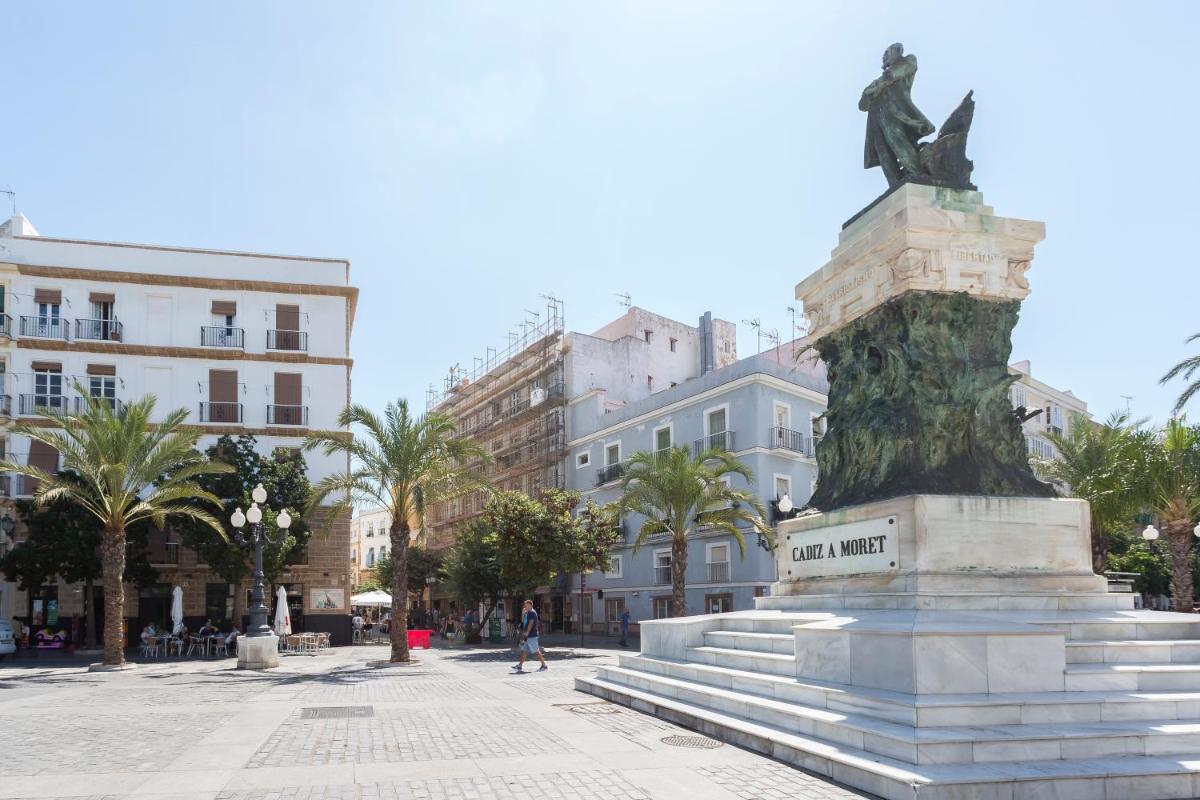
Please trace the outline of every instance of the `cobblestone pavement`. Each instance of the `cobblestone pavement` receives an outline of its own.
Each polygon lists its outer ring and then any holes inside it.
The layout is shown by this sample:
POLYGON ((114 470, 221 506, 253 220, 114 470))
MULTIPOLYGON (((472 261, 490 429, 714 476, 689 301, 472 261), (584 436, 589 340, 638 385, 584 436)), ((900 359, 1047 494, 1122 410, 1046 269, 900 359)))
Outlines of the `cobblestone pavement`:
POLYGON ((509 673, 514 654, 507 647, 419 651, 415 666, 387 665, 380 647, 343 648, 320 656, 285 657, 279 669, 259 673, 235 671, 232 660, 159 660, 122 673, 89 673, 71 659, 0 664, 0 729, 8 734, 0 763, 0 800, 44 798, 103 800, 534 800, 775 800, 848 800, 867 796, 728 744, 706 749, 671 746, 662 740, 673 735, 696 735, 673 724, 573 691, 574 678, 616 661, 616 651, 566 646, 549 648, 550 671, 519 676, 509 673))

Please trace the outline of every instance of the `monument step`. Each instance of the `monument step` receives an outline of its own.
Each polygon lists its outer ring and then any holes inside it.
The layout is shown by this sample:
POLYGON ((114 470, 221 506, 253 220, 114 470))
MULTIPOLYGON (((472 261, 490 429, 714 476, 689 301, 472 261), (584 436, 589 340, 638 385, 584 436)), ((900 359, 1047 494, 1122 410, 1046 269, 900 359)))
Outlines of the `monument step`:
POLYGON ((785 731, 811 736, 915 764, 978 763, 1024 759, 1094 758, 1127 755, 1194 753, 1200 745, 1200 719, 1183 723, 1176 720, 1129 720, 1083 723, 1058 722, 1029 724, 915 727, 855 713, 840 712, 748 694, 735 689, 720 688, 619 667, 601 667, 597 675, 605 680, 766 723, 785 731))
POLYGON ((869 791, 891 800, 961 800, 965 798, 1105 797, 1140 798, 1200 797, 1200 763, 1179 758, 1144 756, 957 764, 914 765, 856 748, 782 730, 769 724, 638 689, 597 676, 576 678, 576 689, 696 730, 705 734, 869 791))
POLYGON ((1117 690, 1139 691, 1146 690, 1200 690, 1200 664, 1163 663, 1123 664, 1102 663, 1098 664, 1071 664, 1067 666, 1065 687, 1067 691, 1117 690))
POLYGON ((1200 640, 1185 640, 1132 640, 1098 641, 1079 640, 1067 642, 1067 663, 1200 663, 1200 640))
POLYGON ((1156 641, 1200 639, 1200 615, 1150 611, 1130 611, 1126 612, 1083 612, 1048 615, 1033 614, 1021 618, 1022 622, 1061 631, 1071 641, 1122 640, 1156 641))
POLYGON ((713 665, 758 672, 794 677, 796 673, 795 656, 774 653, 752 652, 724 647, 706 646, 688 648, 688 659, 713 665))
POLYGON ((1127 720, 1179 720, 1200 719, 1200 691, 1119 691, 921 695, 812 681, 798 681, 794 677, 639 655, 621 655, 618 662, 622 668, 639 671, 838 712, 859 714, 901 724, 925 727, 1028 724, 1052 722, 1088 723, 1127 720))
POLYGON ((884 593, 780 595, 756 598, 756 607, 762 610, 795 611, 894 610, 971 610, 1012 611, 1133 610, 1133 594, 1125 593, 1072 592, 1031 593, 965 592, 895 592, 884 593))
POLYGON ((753 652, 773 653, 794 656, 795 650, 795 636, 791 633, 771 633, 732 631, 721 630, 704 633, 704 640, 706 644, 727 649, 734 649, 753 652))

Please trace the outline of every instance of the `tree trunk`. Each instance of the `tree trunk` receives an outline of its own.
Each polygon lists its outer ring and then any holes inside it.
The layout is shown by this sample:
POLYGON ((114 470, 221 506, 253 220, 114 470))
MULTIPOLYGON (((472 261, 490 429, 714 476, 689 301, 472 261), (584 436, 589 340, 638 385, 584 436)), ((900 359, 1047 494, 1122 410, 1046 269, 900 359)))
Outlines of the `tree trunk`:
POLYGON ((1176 612, 1192 613, 1194 602, 1193 574, 1191 568, 1192 523, 1190 519, 1185 518, 1170 521, 1166 525, 1166 534, 1171 573, 1170 580, 1170 588, 1176 612))
POLYGON ((94 649, 97 643, 96 632, 96 621, 94 597, 94 579, 88 578, 85 582, 84 593, 84 613, 86 633, 85 636, 85 646, 89 649, 94 649))
POLYGON ((410 530, 407 518, 399 519, 393 518, 390 529, 391 553, 393 564, 392 591, 391 662, 408 662, 410 658, 407 637, 407 608, 408 604, 407 591, 408 582, 407 569, 407 560, 410 530))
POLYGON ((1109 549, 1108 533, 1101 528, 1093 514, 1091 521, 1091 543, 1094 572, 1098 575, 1103 575, 1108 569, 1107 565, 1109 549))
POLYGON ((677 617, 687 616, 686 603, 686 586, 685 579, 688 555, 688 542, 686 529, 682 534, 674 535, 672 541, 672 559, 671 563, 672 575, 672 587, 673 601, 672 616, 677 617))
POLYGON ((123 576, 126 559, 126 535, 123 529, 105 531, 102 538, 101 551, 105 609, 104 654, 103 663, 109 666, 120 666, 124 664, 124 656, 125 638, 123 634, 124 620, 124 597, 123 576))

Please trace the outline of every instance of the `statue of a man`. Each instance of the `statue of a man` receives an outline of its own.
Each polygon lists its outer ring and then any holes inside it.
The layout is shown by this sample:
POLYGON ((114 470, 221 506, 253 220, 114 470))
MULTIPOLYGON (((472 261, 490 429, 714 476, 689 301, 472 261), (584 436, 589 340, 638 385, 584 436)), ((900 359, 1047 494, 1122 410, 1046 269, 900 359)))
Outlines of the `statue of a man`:
POLYGON ((899 185, 906 177, 922 175, 924 171, 918 151, 918 140, 934 131, 935 127, 913 104, 910 93, 917 69, 917 61, 914 55, 904 55, 902 43, 895 43, 888 47, 882 58, 882 75, 865 88, 858 109, 868 112, 864 168, 879 166, 883 169, 890 188, 899 185))

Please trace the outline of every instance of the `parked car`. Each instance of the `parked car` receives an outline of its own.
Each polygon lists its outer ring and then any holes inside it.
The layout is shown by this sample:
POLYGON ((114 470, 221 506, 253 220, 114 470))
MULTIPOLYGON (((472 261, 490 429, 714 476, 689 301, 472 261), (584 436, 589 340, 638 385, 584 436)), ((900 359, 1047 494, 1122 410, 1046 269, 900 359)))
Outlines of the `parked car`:
POLYGON ((16 652, 16 645, 13 630, 9 621, 5 619, 0 619, 0 660, 6 655, 12 654, 16 652))

